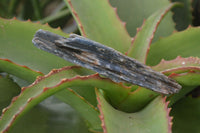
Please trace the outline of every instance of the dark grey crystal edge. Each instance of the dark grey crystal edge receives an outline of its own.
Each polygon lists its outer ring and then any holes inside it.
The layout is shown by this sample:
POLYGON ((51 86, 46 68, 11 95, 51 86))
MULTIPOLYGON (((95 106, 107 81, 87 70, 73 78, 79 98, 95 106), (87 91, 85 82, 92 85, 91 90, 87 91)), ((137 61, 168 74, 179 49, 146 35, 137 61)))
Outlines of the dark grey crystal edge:
POLYGON ((99 43, 77 35, 71 34, 69 38, 66 38, 56 34, 46 31, 42 30, 38 30, 35 35, 32 41, 36 47, 43 50, 54 54, 68 61, 81 66, 92 70, 97 72, 102 75, 107 77, 116 82, 126 82, 144 87, 157 92, 164 94, 170 94, 177 93, 182 87, 172 79, 159 72, 155 71, 134 59, 124 55, 113 49, 109 47, 103 45, 99 43))

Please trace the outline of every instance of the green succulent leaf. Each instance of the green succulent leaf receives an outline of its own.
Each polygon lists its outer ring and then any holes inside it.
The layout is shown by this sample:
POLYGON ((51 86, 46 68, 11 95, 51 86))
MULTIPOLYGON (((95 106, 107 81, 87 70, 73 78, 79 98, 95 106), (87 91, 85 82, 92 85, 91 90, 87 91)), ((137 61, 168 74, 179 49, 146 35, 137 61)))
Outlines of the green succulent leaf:
POLYGON ((172 106, 172 108, 171 115, 174 116, 173 123, 173 128, 172 126, 173 132, 174 133, 187 133, 189 132, 198 133, 200 129, 199 125, 200 121, 200 100, 199 98, 185 97, 172 106))
POLYGON ((165 98, 159 97, 158 97, 142 110, 136 113, 127 113, 119 111, 114 108, 107 102, 99 91, 97 91, 97 99, 99 104, 98 107, 101 113, 100 118, 102 122, 102 127, 105 133, 120 133, 124 132, 129 133, 137 132, 148 133, 164 133, 171 132, 171 117, 169 117, 169 110, 167 107, 167 103, 165 102, 165 98))
MULTIPOLYGON (((117 7, 117 10, 120 18, 127 23, 126 27, 128 31, 131 36, 135 36, 137 32, 137 30, 136 29, 142 25, 143 21, 153 14, 155 12, 169 5, 170 1, 162 0, 150 0, 152 1, 144 0, 122 0, 124 1, 118 0, 109 0, 111 4, 115 7, 117 7)), ((159 37, 163 36, 167 36, 171 34, 175 29, 174 27, 174 23, 172 19, 172 13, 169 13, 163 20, 158 28, 158 30, 154 38, 157 40, 159 37)))
POLYGON ((138 29, 138 32, 135 37, 133 43, 128 52, 128 56, 130 56, 136 59, 141 62, 145 63, 146 61, 147 56, 150 46, 151 43, 153 39, 155 33, 159 24, 163 18, 167 13, 172 8, 177 5, 179 5, 176 3, 172 3, 168 5, 159 10, 154 13, 145 21, 140 29, 138 29))
POLYGON ((92 2, 89 0, 65 0, 73 15, 77 22, 82 35, 108 46, 113 48, 123 53, 125 53, 128 49, 128 48, 131 44, 131 38, 128 34, 125 28, 123 23, 121 22, 116 14, 116 12, 112 6, 111 8, 111 6, 107 0, 93 0, 92 2))
POLYGON ((48 73, 51 69, 64 67, 65 66, 71 65, 72 64, 56 56, 38 49, 32 43, 32 39, 35 33, 38 29, 42 29, 50 31, 60 35, 65 36, 69 36, 61 31, 61 30, 57 29, 53 29, 51 28, 47 25, 42 25, 38 23, 33 23, 29 21, 23 22, 15 19, 9 20, 1 18, 0 19, 0 37, 0 49, 2 49, 0 52, 0 58, 12 60, 15 63, 27 66, 32 69, 37 70, 43 73, 48 73))
POLYGON ((29 82, 33 82, 36 78, 38 76, 42 76, 43 74, 41 72, 37 71, 35 71, 25 66, 22 66, 15 63, 7 59, 1 59, 0 57, 0 71, 10 73, 8 74, 16 75, 18 77, 28 81, 29 82))
POLYGON ((191 27, 181 32, 176 32, 169 36, 170 37, 163 38, 159 40, 155 43, 151 45, 149 53, 147 59, 147 65, 149 65, 153 66, 157 64, 162 60, 160 59, 171 60, 177 57, 177 56, 186 57, 192 57, 190 56, 196 57, 200 57, 200 51, 199 53, 200 46, 199 44, 200 40, 199 35, 200 37, 200 28, 196 28, 191 27))

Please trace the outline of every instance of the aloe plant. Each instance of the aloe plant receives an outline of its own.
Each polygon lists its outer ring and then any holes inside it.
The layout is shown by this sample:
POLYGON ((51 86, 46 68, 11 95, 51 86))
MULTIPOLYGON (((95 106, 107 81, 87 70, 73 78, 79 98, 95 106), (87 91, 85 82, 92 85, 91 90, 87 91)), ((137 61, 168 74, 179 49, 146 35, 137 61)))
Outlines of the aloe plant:
MULTIPOLYGON (((130 133, 134 132, 149 133, 183 132, 183 133, 200 131, 198 125, 200 116, 199 106, 198 89, 200 78, 199 72, 200 68, 199 38, 200 32, 199 28, 190 26, 185 29, 185 25, 192 24, 192 12, 191 14, 192 3, 186 0, 184 2, 186 6, 182 9, 177 7, 182 5, 179 3, 174 3, 164 0, 155 0, 151 1, 131 0, 118 1, 110 0, 70 0, 65 0, 67 7, 63 6, 59 9, 60 14, 51 16, 46 18, 42 17, 41 11, 49 1, 45 0, 40 3, 36 0, 23 3, 32 7, 35 12, 30 14, 33 21, 41 21, 38 23, 29 21, 21 21, 15 18, 11 19, 0 18, 0 83, 1 95, 0 102, 0 108, 2 112, 0 119, 0 130, 2 133, 11 132, 31 132, 35 133, 56 132, 86 133, 93 132, 116 133, 130 133), (94 72, 68 62, 56 56, 36 48, 31 42, 35 33, 39 29, 46 30, 69 38, 69 34, 64 33, 60 28, 55 29, 46 24, 41 23, 54 21, 57 19, 69 16, 68 9, 77 23, 81 35, 105 45, 113 48, 118 51, 147 65, 154 70, 162 73, 178 82, 182 87, 179 93, 171 95, 162 95, 142 87, 125 83, 117 83, 94 72), (184 13, 188 21, 181 22, 181 18, 176 14, 184 13), (171 11, 172 7, 175 13, 173 22, 171 11), (183 31, 176 31, 174 21, 176 22, 178 29, 183 31), (120 20, 127 21, 127 25, 120 20), (196 97, 191 95, 196 92, 196 97)), ((1 16, 9 18, 17 7, 19 3, 15 0, 11 0, 7 14, 2 8, 0 11, 1 16)), ((21 14, 16 17, 26 19, 27 15, 23 14, 28 9, 24 7, 21 14)), ((6 1, 2 1, 2 7, 6 7, 6 1)))

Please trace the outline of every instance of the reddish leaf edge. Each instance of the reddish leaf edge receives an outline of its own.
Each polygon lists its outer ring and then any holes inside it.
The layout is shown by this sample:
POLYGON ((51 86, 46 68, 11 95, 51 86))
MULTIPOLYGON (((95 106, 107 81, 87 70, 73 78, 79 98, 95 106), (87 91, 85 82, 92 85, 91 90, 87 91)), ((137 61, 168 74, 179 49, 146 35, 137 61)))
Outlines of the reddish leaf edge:
POLYGON ((189 71, 189 72, 179 74, 173 73, 168 76, 168 77, 173 78, 184 76, 191 74, 196 74, 200 75, 200 73, 197 73, 193 71, 189 71))
MULTIPOLYGON (((62 79, 62 81, 58 84, 62 84, 64 82, 69 82, 74 80, 77 79, 83 80, 92 79, 102 80, 116 84, 124 88, 129 89, 132 87, 126 86, 122 83, 123 82, 117 83, 108 78, 102 77, 97 73, 93 74, 84 76, 78 75, 74 77, 70 78, 62 79)), ((58 69, 53 69, 50 73, 43 77, 39 77, 38 80, 38 82, 46 78, 47 77, 51 76, 52 74, 59 73, 60 71, 72 69, 79 68, 83 68, 80 66, 68 66, 58 69)), ((54 88, 58 85, 52 87, 48 87, 48 89, 54 88)), ((34 84, 33 82, 32 86, 34 84)))
POLYGON ((172 123, 173 118, 174 117, 170 116, 170 112, 172 108, 169 108, 169 103, 171 102, 167 101, 167 97, 166 96, 162 98, 163 104, 166 106, 164 107, 166 112, 166 117, 168 121, 168 133, 172 133, 172 129, 173 121, 172 123))
MULTIPOLYGON (((72 77, 73 78, 67 79, 62 79, 59 83, 54 86, 50 87, 44 87, 42 92, 39 94, 33 97, 30 97, 27 101, 23 107, 19 108, 18 114, 17 112, 16 114, 12 117, 12 119, 3 131, 0 131, 3 133, 8 132, 11 126, 19 116, 26 108, 30 102, 35 100, 36 98, 41 96, 44 92, 46 92, 51 89, 58 87, 64 83, 73 81, 78 79, 81 80, 95 79, 102 80, 114 83, 126 88, 131 88, 126 86, 125 86, 121 83, 116 83, 111 80, 107 78, 104 78, 100 77, 98 73, 94 74, 85 76, 80 76, 80 75, 72 77)), ((64 70, 68 70, 72 69, 81 68, 80 66, 68 66, 58 69, 54 69, 46 75, 42 76, 38 76, 36 80, 30 85, 21 89, 21 93, 17 96, 13 98, 10 105, 2 110, 2 116, 1 114, 0 121, 2 118, 6 112, 18 98, 22 95, 25 90, 37 84, 46 78, 47 78, 52 75, 60 72, 64 70)), ((93 105, 89 104, 94 110, 98 111, 93 105)), ((36 105, 31 105, 31 107, 35 106, 36 105)), ((70 91, 72 90, 67 89, 70 91)), ((80 98, 83 99, 85 98, 80 98)), ((84 101, 86 101, 85 99, 84 101)))
POLYGON ((2 58, 0 58, 0 60, 13 64, 19 67, 25 68, 27 70, 34 71, 32 72, 39 73, 37 74, 43 76, 44 74, 42 72, 34 70, 28 67, 29 66, 22 65, 15 63, 12 61, 8 59, 2 58))
POLYGON ((86 33, 80 19, 72 4, 71 0, 67 0, 68 3, 71 9, 71 11, 74 15, 74 17, 75 17, 77 21, 75 22, 78 22, 78 26, 80 29, 82 36, 87 37, 86 33))
POLYGON ((101 108, 102 108, 102 104, 100 98, 97 88, 95 88, 96 95, 98 103, 98 105, 97 106, 100 112, 100 113, 99 117, 101 121, 101 125, 103 130, 103 133, 107 133, 107 131, 104 118, 103 112, 101 108))
POLYGON ((175 59, 171 60, 166 60, 162 59, 160 63, 155 66, 152 66, 151 68, 158 71, 162 72, 162 73, 171 76, 169 77, 174 77, 176 74, 176 76, 184 74, 185 75, 187 73, 194 73, 199 74, 200 70, 200 58, 196 57, 189 57, 185 58, 180 56, 177 56, 175 59), (169 67, 170 64, 178 64, 176 65, 171 66, 173 67, 169 67), (167 66, 166 68, 162 69, 163 66, 167 66))

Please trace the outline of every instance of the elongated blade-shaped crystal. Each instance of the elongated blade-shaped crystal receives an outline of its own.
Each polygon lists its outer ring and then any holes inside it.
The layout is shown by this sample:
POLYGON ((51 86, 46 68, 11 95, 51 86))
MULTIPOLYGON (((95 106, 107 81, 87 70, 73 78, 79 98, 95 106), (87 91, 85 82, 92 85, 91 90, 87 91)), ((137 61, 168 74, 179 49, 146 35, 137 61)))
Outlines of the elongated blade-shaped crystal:
POLYGON ((103 45, 99 43, 77 35, 71 34, 69 38, 66 38, 50 32, 42 30, 37 31, 33 40, 34 45, 39 48, 43 50, 54 54, 68 61, 81 66, 92 70, 97 72, 102 75, 107 77, 116 82, 126 82, 144 87, 163 94, 170 94, 178 92, 182 87, 172 79, 166 76, 161 73, 154 71, 150 68, 141 63, 136 60, 126 56, 111 48, 103 45))

